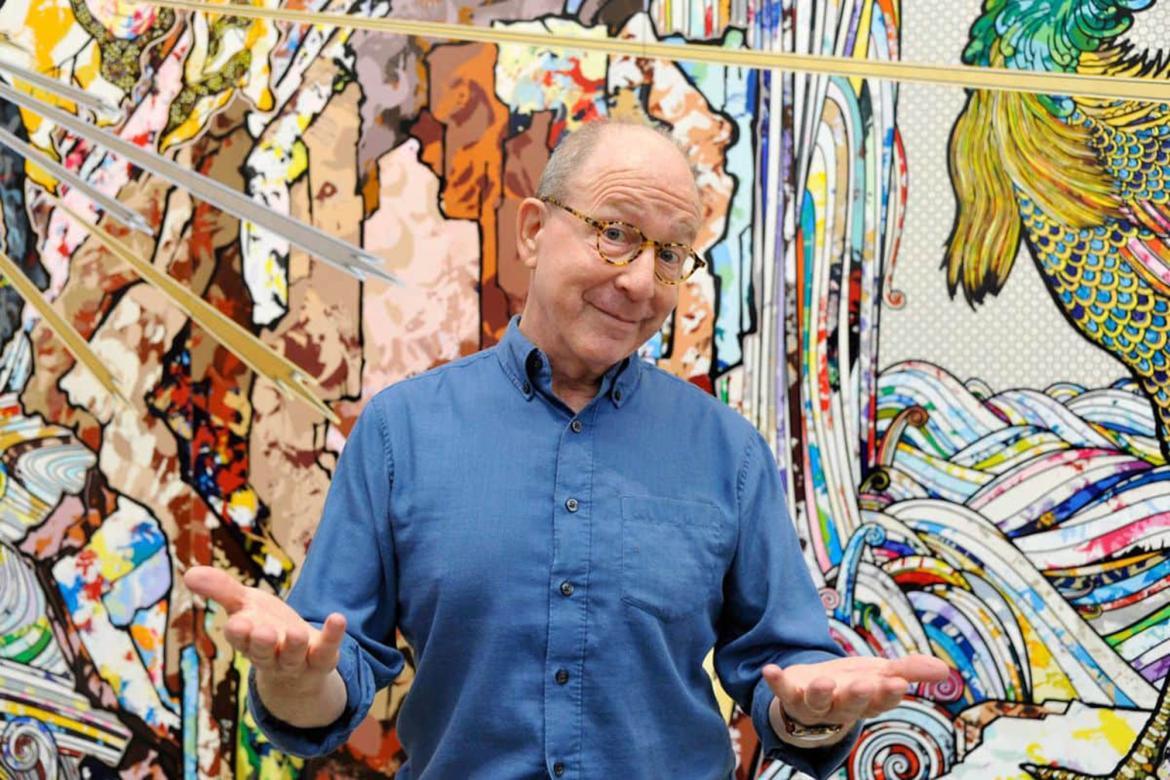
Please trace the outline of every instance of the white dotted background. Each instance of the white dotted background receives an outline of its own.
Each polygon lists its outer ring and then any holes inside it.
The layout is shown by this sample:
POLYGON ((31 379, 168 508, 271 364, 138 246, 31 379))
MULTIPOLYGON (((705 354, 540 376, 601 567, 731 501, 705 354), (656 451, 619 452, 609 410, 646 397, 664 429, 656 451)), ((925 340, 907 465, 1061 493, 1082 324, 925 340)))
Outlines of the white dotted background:
MULTIPOLYGON (((1056 382, 1072 381, 1090 387, 1105 386, 1129 374, 1123 365, 1107 353, 1086 341, 1060 313, 1026 249, 1022 249, 999 296, 989 296, 973 311, 960 291, 953 300, 949 295, 942 263, 945 243, 955 215, 955 203, 947 169, 947 150, 950 131, 965 102, 964 89, 902 84, 897 112, 908 158, 909 190, 903 241, 894 272, 893 287, 906 293, 905 306, 899 310, 882 307, 879 363, 883 368, 910 358, 937 364, 963 381, 978 377, 996 391, 1012 388, 1044 388, 1056 382)), ((918 63, 959 64, 971 24, 978 16, 981 4, 975 0, 907 0, 903 4, 903 60, 918 63)), ((1136 15, 1135 24, 1126 37, 1142 48, 1170 50, 1170 0, 1159 0, 1153 7, 1136 15)))

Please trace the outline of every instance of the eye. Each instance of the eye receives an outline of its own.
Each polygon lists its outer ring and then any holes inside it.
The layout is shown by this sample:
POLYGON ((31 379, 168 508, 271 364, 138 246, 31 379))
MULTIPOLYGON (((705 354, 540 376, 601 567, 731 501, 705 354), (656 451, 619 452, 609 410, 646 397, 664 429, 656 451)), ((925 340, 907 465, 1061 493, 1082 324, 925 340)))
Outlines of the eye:
POLYGON ((660 249, 658 253, 658 260, 663 263, 669 265, 680 265, 686 257, 679 249, 668 246, 660 249))
POLYGON ((628 238, 628 231, 624 230, 621 226, 615 225, 609 225, 604 228, 602 233, 604 240, 614 243, 624 243, 628 238))

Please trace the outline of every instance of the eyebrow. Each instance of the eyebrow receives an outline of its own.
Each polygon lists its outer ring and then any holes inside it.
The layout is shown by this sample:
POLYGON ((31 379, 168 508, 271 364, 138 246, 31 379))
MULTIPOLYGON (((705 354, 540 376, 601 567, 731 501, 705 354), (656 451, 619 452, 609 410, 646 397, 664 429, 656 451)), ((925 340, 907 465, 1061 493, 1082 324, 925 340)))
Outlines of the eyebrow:
MULTIPOLYGON (((625 198, 616 198, 602 202, 598 207, 598 213, 595 218, 601 221, 609 221, 614 220, 626 222, 634 225, 645 232, 643 226, 637 218, 641 211, 642 207, 633 201, 625 198), (607 216, 612 213, 616 216, 607 216)), ((685 238, 679 242, 669 241, 662 243, 679 243, 690 245, 698 238, 699 226, 684 217, 673 222, 672 229, 682 234, 685 238)))

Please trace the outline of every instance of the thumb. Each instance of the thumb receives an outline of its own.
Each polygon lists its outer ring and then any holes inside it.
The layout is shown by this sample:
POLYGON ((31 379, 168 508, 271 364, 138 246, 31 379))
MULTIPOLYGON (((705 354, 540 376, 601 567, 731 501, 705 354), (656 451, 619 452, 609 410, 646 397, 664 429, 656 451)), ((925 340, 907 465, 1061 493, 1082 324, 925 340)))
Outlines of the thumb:
POLYGON ((225 608, 231 615, 244 608, 248 589, 227 573, 209 566, 196 566, 188 570, 183 577, 185 585, 194 593, 217 602, 225 608))
POLYGON ((762 672, 763 677, 773 694, 783 704, 793 705, 797 703, 800 697, 800 691, 789 679, 779 666, 774 664, 768 664, 763 667, 762 672))

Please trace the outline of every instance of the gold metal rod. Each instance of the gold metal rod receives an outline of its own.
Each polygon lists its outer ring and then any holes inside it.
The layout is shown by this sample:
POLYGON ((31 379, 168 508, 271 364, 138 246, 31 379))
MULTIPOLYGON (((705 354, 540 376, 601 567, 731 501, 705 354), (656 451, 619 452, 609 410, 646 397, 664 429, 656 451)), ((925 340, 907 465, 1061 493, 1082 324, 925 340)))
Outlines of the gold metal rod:
POLYGON ((1170 103, 1170 80, 931 64, 896 62, 821 55, 726 49, 707 45, 633 41, 609 37, 594 39, 444 23, 364 17, 342 13, 273 9, 234 3, 211 3, 194 0, 127 0, 127 2, 214 14, 347 28, 432 38, 593 51, 611 55, 704 62, 718 65, 782 70, 842 76, 998 90, 1170 103))
POLYGON ((300 399, 333 424, 340 425, 340 418, 312 390, 320 390, 317 382, 294 364, 265 344, 253 334, 173 278, 139 257, 125 244, 92 223, 51 194, 47 197, 109 251, 132 267, 139 276, 161 292, 176 306, 226 348, 234 353, 257 374, 267 377, 287 397, 300 399))
POLYGON ((0 250, 0 271, 25 301, 29 303, 39 313, 46 324, 63 343, 76 360, 84 365, 110 394, 121 403, 126 404, 127 400, 118 389, 112 375, 103 363, 94 353, 87 342, 68 321, 63 318, 11 258, 0 250))

